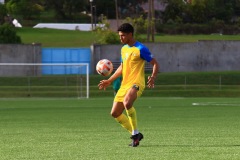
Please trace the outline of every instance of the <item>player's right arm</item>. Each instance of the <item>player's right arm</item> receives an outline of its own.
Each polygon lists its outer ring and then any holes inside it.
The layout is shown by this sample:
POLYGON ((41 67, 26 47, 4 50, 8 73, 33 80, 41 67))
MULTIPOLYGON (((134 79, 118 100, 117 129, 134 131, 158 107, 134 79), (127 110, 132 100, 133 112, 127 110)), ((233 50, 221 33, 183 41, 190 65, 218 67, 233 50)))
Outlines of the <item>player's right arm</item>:
POLYGON ((104 80, 100 81, 100 83, 98 85, 99 89, 104 89, 104 90, 116 79, 120 76, 122 75, 122 62, 121 64, 115 72, 108 80, 104 80))

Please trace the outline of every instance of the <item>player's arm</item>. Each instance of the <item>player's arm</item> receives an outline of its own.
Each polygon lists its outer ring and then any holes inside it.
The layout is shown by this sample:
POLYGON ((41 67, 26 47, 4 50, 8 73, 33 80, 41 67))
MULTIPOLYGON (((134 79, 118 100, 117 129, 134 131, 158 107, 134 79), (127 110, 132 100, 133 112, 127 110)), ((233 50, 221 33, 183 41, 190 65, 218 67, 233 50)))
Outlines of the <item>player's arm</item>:
POLYGON ((122 62, 121 64, 115 72, 108 80, 104 80, 100 81, 100 83, 98 85, 99 89, 104 89, 105 91, 106 87, 107 87, 116 79, 120 76, 121 76, 122 72, 122 62))
POLYGON ((115 72, 108 80, 109 81, 112 83, 112 82, 120 76, 122 75, 122 62, 121 64, 115 72))
POLYGON ((159 71, 159 65, 155 58, 153 58, 150 62, 151 65, 152 63, 153 68, 151 76, 148 76, 148 80, 147 84, 149 88, 154 88, 154 82, 156 78, 159 71))
POLYGON ((147 86, 150 88, 154 88, 154 84, 155 78, 156 78, 159 71, 159 65, 155 58, 152 58, 152 56, 148 48, 144 47, 140 50, 141 58, 142 58, 148 62, 150 62, 150 63, 153 67, 152 73, 151 76, 148 77, 147 86))

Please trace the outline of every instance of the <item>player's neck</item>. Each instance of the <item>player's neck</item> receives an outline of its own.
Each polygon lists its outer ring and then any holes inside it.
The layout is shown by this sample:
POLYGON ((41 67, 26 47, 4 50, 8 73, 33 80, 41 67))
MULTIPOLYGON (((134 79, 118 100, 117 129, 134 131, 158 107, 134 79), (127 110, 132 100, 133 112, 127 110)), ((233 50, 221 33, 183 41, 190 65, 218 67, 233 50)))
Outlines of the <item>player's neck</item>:
POLYGON ((136 42, 136 40, 135 39, 131 39, 128 44, 129 46, 133 46, 136 42))

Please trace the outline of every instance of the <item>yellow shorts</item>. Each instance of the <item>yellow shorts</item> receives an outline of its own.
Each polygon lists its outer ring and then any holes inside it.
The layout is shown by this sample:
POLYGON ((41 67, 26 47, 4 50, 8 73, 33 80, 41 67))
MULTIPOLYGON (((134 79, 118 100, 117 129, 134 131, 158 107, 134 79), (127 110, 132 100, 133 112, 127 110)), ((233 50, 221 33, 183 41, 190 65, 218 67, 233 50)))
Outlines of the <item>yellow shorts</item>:
MULTIPOLYGON (((132 87, 128 88, 120 87, 120 88, 117 93, 114 99, 114 102, 123 102, 123 101, 125 97, 125 96, 129 90, 130 89, 134 86, 134 84, 132 87)), ((137 93, 137 97, 140 97, 141 96, 144 89, 144 87, 140 87, 139 85, 139 89, 137 93)))

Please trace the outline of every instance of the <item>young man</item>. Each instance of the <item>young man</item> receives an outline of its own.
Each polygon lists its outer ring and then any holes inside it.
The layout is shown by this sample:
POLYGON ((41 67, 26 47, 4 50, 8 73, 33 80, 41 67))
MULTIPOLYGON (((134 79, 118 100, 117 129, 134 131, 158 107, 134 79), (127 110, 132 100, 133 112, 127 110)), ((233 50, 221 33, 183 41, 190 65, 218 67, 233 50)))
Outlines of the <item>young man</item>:
POLYGON ((121 41, 124 45, 121 50, 121 64, 113 75, 107 80, 102 80, 98 85, 100 89, 105 89, 116 79, 120 76, 122 76, 122 80, 120 88, 115 96, 111 112, 111 114, 116 120, 118 122, 133 135, 131 136, 132 142, 129 146, 136 147, 139 145, 139 141, 143 140, 143 134, 138 131, 137 124, 137 116, 135 108, 133 106, 134 101, 141 95, 145 87, 145 73, 144 71, 145 61, 150 62, 153 66, 152 74, 148 77, 147 86, 150 88, 154 88, 154 81, 157 75, 159 66, 157 61, 153 58, 149 50, 142 44, 134 39, 133 35, 134 33, 134 29, 132 25, 128 23, 123 23, 118 29, 118 33, 121 41), (123 114, 124 109, 128 115, 123 114))

